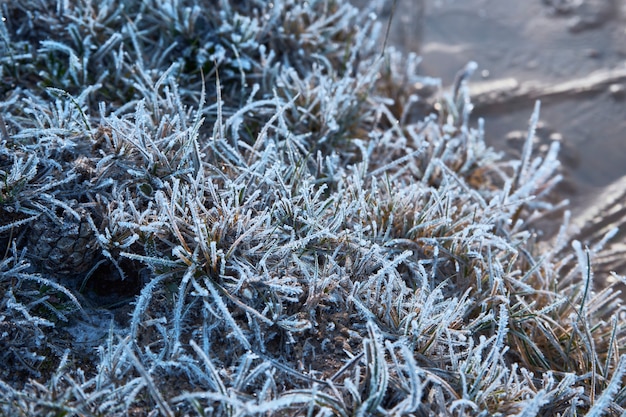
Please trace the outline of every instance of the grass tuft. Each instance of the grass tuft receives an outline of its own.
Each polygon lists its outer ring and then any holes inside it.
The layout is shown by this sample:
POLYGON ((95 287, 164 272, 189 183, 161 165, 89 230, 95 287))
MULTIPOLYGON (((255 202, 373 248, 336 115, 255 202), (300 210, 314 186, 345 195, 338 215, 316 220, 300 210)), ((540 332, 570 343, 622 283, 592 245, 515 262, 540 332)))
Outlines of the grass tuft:
POLYGON ((504 159, 484 143, 484 122, 470 123, 472 106, 466 84, 476 64, 461 69, 452 91, 443 91, 439 80, 419 76, 419 57, 380 47, 386 23, 344 1, 117 0, 65 2, 26 0, 0 3, 0 333, 1 346, 0 413, 7 416, 242 415, 372 416, 377 415, 616 415, 624 413, 624 313, 617 287, 597 285, 607 279, 593 267, 612 231, 588 248, 568 236, 567 219, 556 238, 539 237, 533 225, 562 208, 550 193, 558 179, 558 143, 541 157, 531 149, 540 106, 535 107, 521 160, 504 159), (438 98, 434 107, 424 104, 429 93, 438 98))

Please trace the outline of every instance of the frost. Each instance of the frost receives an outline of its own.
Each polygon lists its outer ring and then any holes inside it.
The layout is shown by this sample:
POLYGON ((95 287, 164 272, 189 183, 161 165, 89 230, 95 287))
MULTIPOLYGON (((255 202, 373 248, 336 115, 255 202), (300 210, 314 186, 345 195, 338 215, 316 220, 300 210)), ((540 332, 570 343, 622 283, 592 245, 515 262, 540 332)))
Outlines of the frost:
POLYGON ((419 57, 380 48, 381 25, 368 10, 360 11, 343 1, 283 1, 108 0, 100 2, 54 2, 27 0, 2 6, 0 110, 0 334, 2 363, 12 364, 0 373, 0 408, 5 415, 276 415, 595 415, 623 413, 624 316, 616 288, 595 288, 601 277, 592 264, 614 232, 610 230, 587 247, 570 238, 565 224, 553 242, 538 239, 533 225, 562 208, 549 194, 559 179, 557 143, 542 157, 534 156, 532 141, 540 110, 536 106, 521 160, 506 160, 484 143, 486 121, 470 124, 472 105, 466 84, 476 64, 462 68, 450 92, 442 89, 440 80, 418 76, 419 57), (56 257, 42 253, 43 240, 56 257))

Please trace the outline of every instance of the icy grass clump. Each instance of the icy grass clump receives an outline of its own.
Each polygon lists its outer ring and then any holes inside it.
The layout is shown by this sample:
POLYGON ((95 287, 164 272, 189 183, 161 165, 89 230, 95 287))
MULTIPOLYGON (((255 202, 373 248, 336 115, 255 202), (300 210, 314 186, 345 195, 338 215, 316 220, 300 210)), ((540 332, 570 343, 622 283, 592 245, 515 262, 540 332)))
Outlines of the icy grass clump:
POLYGON ((342 1, 109 1, 95 3, 23 1, 2 4, 0 106, 5 124, 0 151, 0 240, 4 256, 0 264, 2 362, 12 364, 0 381, 0 402, 4 415, 463 415, 596 415, 621 413, 624 402, 623 314, 615 290, 594 288, 589 254, 575 241, 571 250, 563 232, 550 247, 537 239, 531 223, 555 209, 547 198, 558 177, 557 143, 544 158, 533 158, 531 144, 540 108, 532 114, 527 143, 521 161, 505 161, 484 145, 482 123, 475 129, 468 122, 471 106, 465 86, 471 63, 433 110, 426 103, 417 86, 438 87, 437 81, 416 76, 417 57, 377 50, 380 28, 374 20, 342 1), (52 229, 60 235, 58 242, 46 236, 46 251, 57 255, 70 247, 73 266, 62 265, 64 257, 41 254, 34 231, 52 229), (82 247, 67 240, 81 237, 82 247))

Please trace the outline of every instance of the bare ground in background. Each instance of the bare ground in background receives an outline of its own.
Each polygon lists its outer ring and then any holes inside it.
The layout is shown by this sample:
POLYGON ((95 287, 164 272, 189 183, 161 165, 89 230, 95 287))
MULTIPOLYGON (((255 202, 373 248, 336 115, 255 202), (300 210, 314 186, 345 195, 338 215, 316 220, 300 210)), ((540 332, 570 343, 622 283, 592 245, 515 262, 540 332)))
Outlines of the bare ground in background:
MULTIPOLYGON (((480 65, 470 83, 477 106, 473 116, 486 118, 487 141, 497 149, 514 152, 519 142, 520 132, 525 130, 536 98, 542 100, 541 125, 538 134, 544 142, 557 138, 563 142, 561 154, 567 177, 562 190, 572 201, 572 208, 575 213, 604 203, 597 198, 606 187, 626 174, 626 119, 624 83, 626 79, 626 0, 398 0, 389 42, 407 51, 417 51, 423 58, 421 69, 425 75, 441 78, 444 86, 451 84, 457 71, 472 59, 480 65)), ((392 8, 390 0, 380 14, 380 19, 387 19, 392 8)))

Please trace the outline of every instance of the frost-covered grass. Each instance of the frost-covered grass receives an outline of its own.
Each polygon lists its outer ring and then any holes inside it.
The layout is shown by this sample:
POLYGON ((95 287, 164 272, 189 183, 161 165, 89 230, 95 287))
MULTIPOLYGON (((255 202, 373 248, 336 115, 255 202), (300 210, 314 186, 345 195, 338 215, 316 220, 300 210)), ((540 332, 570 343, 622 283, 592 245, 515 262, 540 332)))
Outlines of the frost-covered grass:
POLYGON ((590 250, 567 238, 567 225, 549 242, 532 228, 537 221, 556 210, 550 192, 558 180, 557 142, 543 158, 533 156, 531 145, 540 107, 533 112, 522 160, 505 160, 484 144, 482 124, 470 126, 471 104, 465 85, 473 67, 470 63, 451 91, 443 91, 434 107, 423 93, 440 89, 438 80, 417 76, 418 57, 379 49, 386 24, 340 0, 280 1, 125 0, 81 1, 24 0, 1 2, 0 41, 0 257, 0 411, 6 416, 275 415, 454 415, 593 416, 622 414, 625 401, 624 313, 616 290, 593 286, 592 259, 602 242, 590 250))

